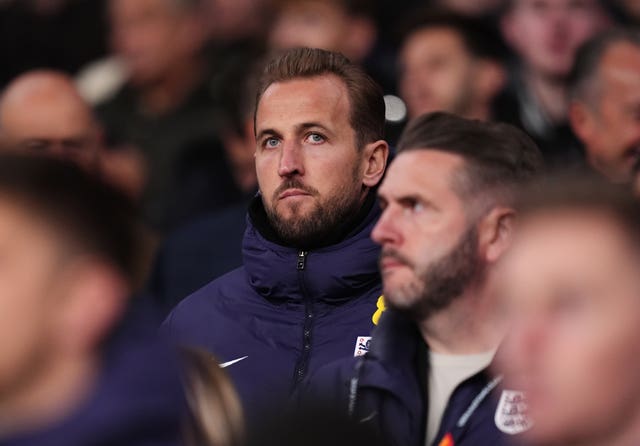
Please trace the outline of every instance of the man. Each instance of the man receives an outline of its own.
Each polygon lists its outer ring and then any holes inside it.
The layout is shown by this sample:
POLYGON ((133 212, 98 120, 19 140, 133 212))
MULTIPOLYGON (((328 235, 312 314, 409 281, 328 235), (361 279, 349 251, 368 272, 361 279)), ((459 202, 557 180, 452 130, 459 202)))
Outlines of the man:
POLYGON ((455 15, 430 13, 414 18, 407 31, 399 53, 399 87, 400 95, 407 105, 409 118, 415 118, 427 112, 446 111, 471 119, 490 120, 492 116, 492 102, 504 85, 506 78, 505 69, 501 60, 500 46, 482 26, 479 22, 455 15))
POLYGON ((598 0, 509 0, 501 24, 503 35, 519 57, 519 67, 508 95, 502 98, 500 119, 518 126, 531 135, 540 147, 547 163, 553 167, 562 168, 582 162, 583 155, 567 121, 568 111, 567 78, 573 64, 575 52, 581 44, 607 27, 610 19, 598 0))
POLYGON ((259 86, 255 112, 256 149, 255 158, 260 194, 251 202, 243 247, 244 266, 214 281, 182 302, 171 314, 165 324, 165 329, 176 343, 200 346, 214 353, 228 368, 251 419, 260 414, 260 406, 277 404, 288 396, 308 374, 327 362, 364 351, 380 292, 380 279, 376 264, 379 251, 368 237, 379 212, 373 191, 384 174, 389 147, 383 139, 384 103, 380 89, 364 72, 341 55, 317 49, 294 49, 284 53, 266 66, 259 86))
POLYGON ((4 153, 0 158, 0 293, 0 444, 13 446, 84 445, 179 445, 183 398, 176 367, 167 351, 156 340, 156 325, 142 301, 130 302, 138 261, 137 226, 126 200, 75 165, 58 159, 4 153))
POLYGON ((25 149, 34 152, 44 152, 53 155, 71 159, 89 170, 98 169, 101 140, 101 131, 91 109, 80 96, 72 82, 66 75, 53 71, 39 70, 25 73, 12 81, 6 88, 0 98, 0 134, 7 145, 25 149))
POLYGON ((283 49, 301 47, 319 48, 342 53, 355 63, 361 65, 383 88, 384 92, 394 91, 394 79, 393 72, 390 68, 393 61, 388 51, 378 46, 378 30, 375 15, 376 4, 370 0, 276 0, 275 5, 275 16, 273 25, 269 32, 269 46, 274 49, 283 49))
POLYGON ((396 157, 378 193, 383 212, 371 236, 382 248, 380 263, 386 307, 367 355, 355 361, 343 361, 326 367, 312 377, 306 398, 319 398, 350 412, 355 418, 375 425, 391 445, 498 445, 526 428, 526 424, 514 426, 515 416, 504 419, 495 412, 499 379, 488 370, 509 322, 503 317, 493 285, 498 264, 510 242, 514 221, 513 201, 516 189, 533 176, 541 163, 539 151, 527 136, 510 125, 481 123, 442 113, 436 113, 413 120, 402 135, 396 157))
POLYGON ((566 444, 581 446, 623 446, 637 444, 640 437, 640 335, 637 329, 640 319, 640 282, 637 272, 640 267, 640 208, 636 199, 627 191, 600 178, 577 177, 555 179, 539 186, 521 204, 520 225, 501 276, 504 297, 513 321, 512 327, 501 349, 499 362, 507 383, 525 391, 529 413, 535 424, 526 434, 527 443, 544 446, 566 444))
MULTIPOLYGON (((146 219, 157 231, 164 232, 182 222, 175 215, 175 209, 181 206, 183 197, 180 193, 183 187, 180 176, 189 177, 189 169, 198 169, 197 158, 205 153, 221 167, 213 173, 221 187, 226 187, 230 176, 225 165, 225 155, 217 140, 220 104, 209 87, 206 58, 204 52, 207 34, 201 0, 109 0, 109 15, 114 51, 123 61, 128 72, 127 83, 111 98, 97 107, 97 112, 110 138, 134 145, 141 150, 147 167, 148 177, 143 196, 143 213, 146 219)), ((225 205, 231 202, 223 197, 211 197, 225 205)), ((233 189, 226 195, 233 197, 233 189)))
POLYGON ((634 30, 625 30, 619 29, 607 32, 591 40, 580 49, 570 79, 571 104, 569 118, 574 131, 584 145, 590 165, 612 182, 621 183, 630 183, 634 166, 640 159, 640 33, 634 30))

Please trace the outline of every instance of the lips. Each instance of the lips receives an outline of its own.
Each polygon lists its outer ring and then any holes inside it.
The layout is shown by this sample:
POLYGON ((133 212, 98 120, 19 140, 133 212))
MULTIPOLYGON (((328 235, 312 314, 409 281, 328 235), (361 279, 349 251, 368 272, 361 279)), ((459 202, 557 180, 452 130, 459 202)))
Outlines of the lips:
POLYGON ((393 257, 383 257, 380 261, 380 267, 383 271, 384 270, 406 266, 407 265, 403 262, 393 257))
POLYGON ((278 198, 280 199, 284 199, 292 197, 308 196, 311 195, 307 192, 303 190, 299 189, 287 189, 280 194, 278 198))

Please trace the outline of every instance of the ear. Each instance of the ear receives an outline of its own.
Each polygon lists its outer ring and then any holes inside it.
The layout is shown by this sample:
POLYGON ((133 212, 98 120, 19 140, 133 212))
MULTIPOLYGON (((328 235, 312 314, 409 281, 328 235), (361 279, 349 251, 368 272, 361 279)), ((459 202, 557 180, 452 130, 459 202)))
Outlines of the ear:
POLYGON ((595 123, 595 118, 592 111, 589 108, 589 106, 581 102, 573 101, 570 103, 568 116, 571 127, 578 138, 583 142, 592 140, 595 131, 597 131, 595 123))
POLYGON ((61 288, 63 294, 55 321, 55 336, 59 337, 59 345, 63 352, 73 355, 82 354, 94 351, 107 336, 122 316, 129 294, 129 289, 124 278, 111 267, 106 265, 102 262, 87 259, 75 262, 67 267, 60 277, 64 284, 61 288))
POLYGON ((373 143, 367 144, 363 150, 362 159, 364 172, 363 179, 363 184, 368 187, 375 187, 381 180, 384 174, 386 167, 389 154, 389 147, 386 141, 382 140, 379 140, 373 143))
POLYGON ((493 99, 503 88, 506 82, 507 76, 506 70, 502 64, 488 59, 482 59, 477 62, 477 66, 475 79, 476 93, 476 97, 480 99, 483 104, 489 104, 493 99))
POLYGON ((496 263, 508 248, 511 242, 515 221, 515 211, 507 207, 495 207, 480 221, 478 229, 479 247, 480 253, 488 263, 496 263))
POLYGON ((376 27, 371 19, 364 17, 356 17, 351 20, 345 43, 345 52, 352 61, 357 62, 364 60, 371 50, 377 37, 376 27))

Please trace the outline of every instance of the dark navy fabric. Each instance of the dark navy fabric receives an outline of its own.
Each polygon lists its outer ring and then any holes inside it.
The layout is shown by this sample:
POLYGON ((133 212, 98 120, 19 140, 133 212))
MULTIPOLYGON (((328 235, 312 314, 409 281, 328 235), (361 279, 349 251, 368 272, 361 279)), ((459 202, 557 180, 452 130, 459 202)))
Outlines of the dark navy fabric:
POLYGON ((158 303, 166 315, 184 298, 202 287, 212 280, 242 265, 242 241, 246 226, 246 203, 208 214, 175 231, 168 236, 159 251, 148 285, 149 292, 158 303))
POLYGON ((74 411, 55 424, 46 428, 11 438, 0 438, 0 445, 5 446, 172 446, 180 445, 181 424, 186 413, 186 405, 183 394, 178 366, 173 355, 157 338, 158 319, 147 304, 140 302, 129 313, 117 331, 105 345, 102 360, 102 368, 93 391, 74 411))
MULTIPOLYGON (((427 353, 426 346, 414 324, 400 314, 387 310, 382 316, 380 324, 374 332, 369 351, 364 357, 338 361, 322 368, 310 378, 300 390, 301 404, 316 404, 320 401, 348 414, 357 420, 371 424, 392 446, 424 446, 427 412, 427 391, 425 387, 428 374, 427 353)), ((487 369, 462 382, 454 391, 443 415, 440 430, 433 444, 439 446, 446 435, 450 434, 452 442, 443 444, 459 446, 500 446, 510 444, 512 439, 497 428, 494 419, 500 393, 499 378, 494 377, 487 369), (471 415, 463 426, 458 425, 466 411, 471 415), (474 410, 469 410, 477 397, 479 405, 474 410), (486 388, 486 398, 478 398, 486 388)))
POLYGON ((340 358, 353 356, 358 336, 369 336, 373 325, 372 319, 382 289, 377 264, 380 248, 370 240, 370 233, 380 212, 375 204, 361 221, 342 242, 306 253, 268 241, 248 217, 243 244, 243 266, 213 281, 180 303, 166 320, 163 328, 174 344, 200 346, 213 353, 221 363, 242 359, 227 368, 238 390, 250 420, 260 416, 264 405, 272 406, 285 400, 309 372, 340 358))

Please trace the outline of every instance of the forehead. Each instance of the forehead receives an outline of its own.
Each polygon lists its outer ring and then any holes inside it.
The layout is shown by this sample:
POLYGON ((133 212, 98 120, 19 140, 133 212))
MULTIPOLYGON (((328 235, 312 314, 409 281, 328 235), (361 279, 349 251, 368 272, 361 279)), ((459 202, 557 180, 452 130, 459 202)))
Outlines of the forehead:
POLYGON ((529 277, 536 281, 541 281, 566 278, 608 277, 613 280, 628 271, 635 275, 639 258, 635 252, 630 248, 629 239, 626 235, 622 226, 615 221, 613 217, 601 211, 581 210, 550 210, 525 218, 518 228, 513 248, 506 265, 507 269, 516 274, 515 278, 529 277))
POLYGON ((408 36, 403 45, 401 54, 405 57, 412 51, 417 55, 425 56, 425 51, 433 52, 446 53, 450 51, 464 52, 468 52, 464 44, 463 37, 457 30, 452 27, 441 25, 416 30, 408 36))
POLYGON ((627 42, 619 42, 611 46, 604 54, 600 67, 605 79, 612 80, 616 80, 628 83, 640 84, 640 47, 627 42))
POLYGON ((324 75, 310 78, 297 79, 271 84, 265 91, 261 98, 256 111, 256 131, 267 128, 279 129, 311 122, 319 123, 329 126, 349 125, 349 100, 347 88, 343 81, 334 75, 324 75))
POLYGON ((463 166, 464 162, 463 158, 458 155, 434 149, 414 149, 400 153, 389 167, 388 172, 379 192, 381 196, 391 199, 400 197, 404 195, 439 195, 445 197, 456 196, 453 187, 455 177, 463 166))

